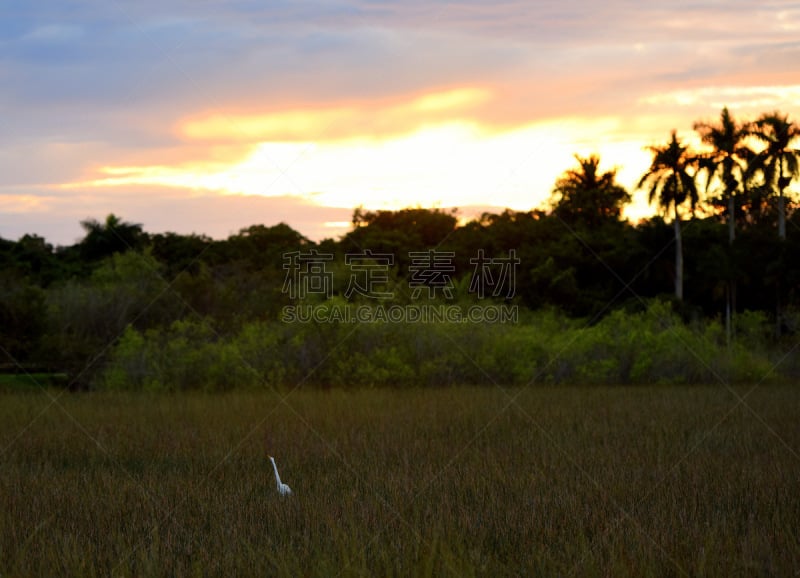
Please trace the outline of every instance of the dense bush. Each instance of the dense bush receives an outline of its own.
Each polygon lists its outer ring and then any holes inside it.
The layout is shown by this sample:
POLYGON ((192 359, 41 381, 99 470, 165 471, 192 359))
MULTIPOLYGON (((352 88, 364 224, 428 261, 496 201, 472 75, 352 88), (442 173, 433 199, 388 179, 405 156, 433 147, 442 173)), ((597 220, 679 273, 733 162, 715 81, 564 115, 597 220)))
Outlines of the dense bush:
POLYGON ((88 279, 72 279, 48 290, 46 296, 46 309, 49 328, 42 340, 43 355, 53 367, 68 371, 78 385, 84 386, 90 383, 92 377, 101 366, 110 347, 129 326, 143 330, 180 317, 183 312, 183 305, 175 293, 171 292, 162 275, 162 265, 148 253, 129 252, 115 254, 96 268, 88 279))
POLYGON ((37 286, 24 279, 2 276, 0 280, 0 352, 0 365, 16 367, 18 359, 30 359, 36 355, 40 340, 46 328, 45 301, 45 292, 37 286))
POLYGON ((215 333, 209 321, 200 319, 177 321, 166 328, 141 331, 129 326, 114 349, 100 383, 104 388, 166 390, 294 387, 302 384, 329 387, 476 384, 520 385, 535 384, 658 384, 751 382, 778 377, 768 356, 769 325, 763 314, 749 313, 738 316, 737 339, 728 346, 722 326, 715 321, 686 325, 666 302, 653 301, 644 312, 616 311, 592 326, 551 312, 530 313, 515 324, 427 323, 281 323, 277 321, 257 321, 244 324, 239 332, 228 336, 215 333))

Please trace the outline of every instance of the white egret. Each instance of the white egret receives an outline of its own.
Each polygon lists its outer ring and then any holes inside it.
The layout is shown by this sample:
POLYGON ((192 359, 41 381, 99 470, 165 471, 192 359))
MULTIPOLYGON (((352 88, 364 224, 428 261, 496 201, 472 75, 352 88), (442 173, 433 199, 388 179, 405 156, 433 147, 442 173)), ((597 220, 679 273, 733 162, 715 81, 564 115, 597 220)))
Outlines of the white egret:
POLYGON ((276 481, 278 493, 282 496, 287 496, 293 494, 291 489, 286 483, 282 483, 279 475, 275 460, 271 455, 269 458, 272 463, 274 470, 276 481))

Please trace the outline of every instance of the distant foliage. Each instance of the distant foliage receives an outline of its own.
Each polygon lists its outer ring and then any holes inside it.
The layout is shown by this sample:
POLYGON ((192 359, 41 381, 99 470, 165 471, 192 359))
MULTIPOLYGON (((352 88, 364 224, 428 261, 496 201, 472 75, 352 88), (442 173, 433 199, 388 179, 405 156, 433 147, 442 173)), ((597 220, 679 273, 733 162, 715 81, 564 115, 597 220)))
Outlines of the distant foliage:
POLYGON ((0 239, 0 370, 10 372, 25 368, 68 375, 70 386, 166 390, 317 386, 323 387, 556 383, 674 383, 795 377, 800 374, 800 357, 794 348, 800 328, 800 216, 795 192, 800 175, 800 126, 778 111, 752 119, 734 119, 726 108, 718 120, 695 123, 700 145, 694 152, 675 130, 664 145, 651 147, 652 164, 639 183, 665 213, 634 223, 623 218, 632 195, 616 182, 617 167, 603 170, 599 156, 581 157, 555 181, 548 206, 528 211, 503 210, 463 222, 456 209, 353 210, 352 229, 338 240, 311 241, 285 223, 252 225, 218 241, 201 234, 149 233, 115 215, 81 221, 86 236, 72 246, 55 248, 34 234, 13 241, 0 239), (433 301, 458 308, 476 304, 471 285, 480 263, 514 259, 513 290, 483 301, 519 307, 522 322, 503 325, 447 323, 280 323, 283 308, 298 303, 350 307, 370 304, 370 299, 352 291, 353 257, 384 267, 380 291, 393 294, 393 303, 405 307, 420 297, 411 282, 433 277, 419 274, 419 255, 446 260, 448 294, 433 301), (308 265, 311 255, 324 256, 325 290, 301 297, 292 290, 311 274, 296 264, 308 265))
POLYGON ((421 324, 370 323, 354 327, 347 324, 287 324, 260 322, 247 323, 233 336, 216 335, 206 320, 176 322, 167 328, 141 332, 129 327, 115 348, 100 383, 108 389, 185 390, 196 389, 214 391, 235 388, 280 388, 302 386, 335 387, 485 385, 576 384, 675 384, 741 382, 776 378, 768 352, 769 323, 763 314, 749 313, 741 315, 739 339, 728 348, 723 330, 717 321, 686 325, 666 302, 655 301, 639 314, 617 310, 593 326, 550 312, 533 313, 519 325, 421 324))
POLYGON ((254 384, 256 375, 267 375, 249 367, 241 357, 236 343, 218 339, 208 324, 202 321, 187 321, 175 321, 169 328, 158 330, 154 329, 140 332, 128 326, 115 348, 101 382, 106 389, 138 389, 150 391, 178 391, 191 390, 220 391, 236 387, 241 388, 254 384))
POLYGON ((77 387, 88 386, 96 372, 101 368, 107 353, 128 326, 145 329, 182 316, 182 304, 175 294, 167 291, 167 285, 161 274, 161 265, 148 253, 127 252, 114 254, 95 270, 88 279, 72 279, 49 290, 46 297, 46 307, 49 327, 42 346, 52 364, 67 370, 78 380, 77 387))
POLYGON ((5 277, 0 277, 0 352, 0 364, 12 366, 16 366, 15 359, 29 359, 38 353, 39 342, 45 332, 46 326, 45 292, 39 287, 24 279, 5 277))

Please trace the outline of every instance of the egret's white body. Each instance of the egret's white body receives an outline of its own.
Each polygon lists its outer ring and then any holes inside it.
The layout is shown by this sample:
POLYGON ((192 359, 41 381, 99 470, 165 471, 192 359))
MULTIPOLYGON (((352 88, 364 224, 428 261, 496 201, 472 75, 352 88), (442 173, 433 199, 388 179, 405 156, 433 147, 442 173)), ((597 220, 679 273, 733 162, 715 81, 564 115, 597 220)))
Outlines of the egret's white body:
POLYGON ((291 488, 286 484, 281 482, 277 467, 274 459, 271 455, 269 458, 272 463, 274 470, 276 481, 278 493, 282 496, 287 496, 292 494, 291 488))

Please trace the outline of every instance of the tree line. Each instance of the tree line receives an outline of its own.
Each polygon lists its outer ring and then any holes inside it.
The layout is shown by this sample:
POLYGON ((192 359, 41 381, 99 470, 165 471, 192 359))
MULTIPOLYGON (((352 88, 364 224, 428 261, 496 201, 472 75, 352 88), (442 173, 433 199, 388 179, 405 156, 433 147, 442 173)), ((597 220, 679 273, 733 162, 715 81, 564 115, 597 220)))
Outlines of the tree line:
MULTIPOLYGON (((706 149, 695 152, 673 132, 665 144, 651 147, 652 163, 638 184, 663 213, 634 224, 621 218, 632 194, 616 181, 616 170, 602 171, 598 156, 582 157, 556 181, 547 208, 486 214, 462 224, 455 210, 412 208, 395 211, 354 210, 351 230, 341 238, 312 242, 286 224, 249 226, 221 241, 197 234, 151 233, 117 216, 83 221, 84 238, 70 246, 54 247, 38 235, 26 235, 16 241, 0 239, 0 349, 3 369, 14 371, 32 367, 68 372, 75 383, 91 383, 128 330, 140 333, 178 327, 179 342, 239 335, 253 321, 278 324, 281 308, 291 303, 286 291, 285 254, 314 251, 332 255, 332 296, 343 301, 358 301, 359 295, 346 296, 345 255, 368 251, 395 256, 384 283, 406 300, 412 253, 430 249, 452 255, 449 264, 457 303, 475 302, 469 288, 476 255, 502 256, 513 250, 518 260, 513 295, 498 297, 532 311, 545 310, 594 325, 616 311, 638 314, 648 310, 653 299, 665 300, 683 321, 723 320, 729 342, 735 332, 737 312, 757 312, 772 328, 773 339, 796 331, 800 316, 800 268, 797 264, 800 216, 788 187, 800 176, 800 127, 778 111, 743 123, 724 108, 718 121, 694 124, 706 149), (199 320, 206 331, 191 325, 199 320)), ((309 333, 281 337, 309 342, 309 333)), ((126 352, 137 338, 129 332, 126 352)))

